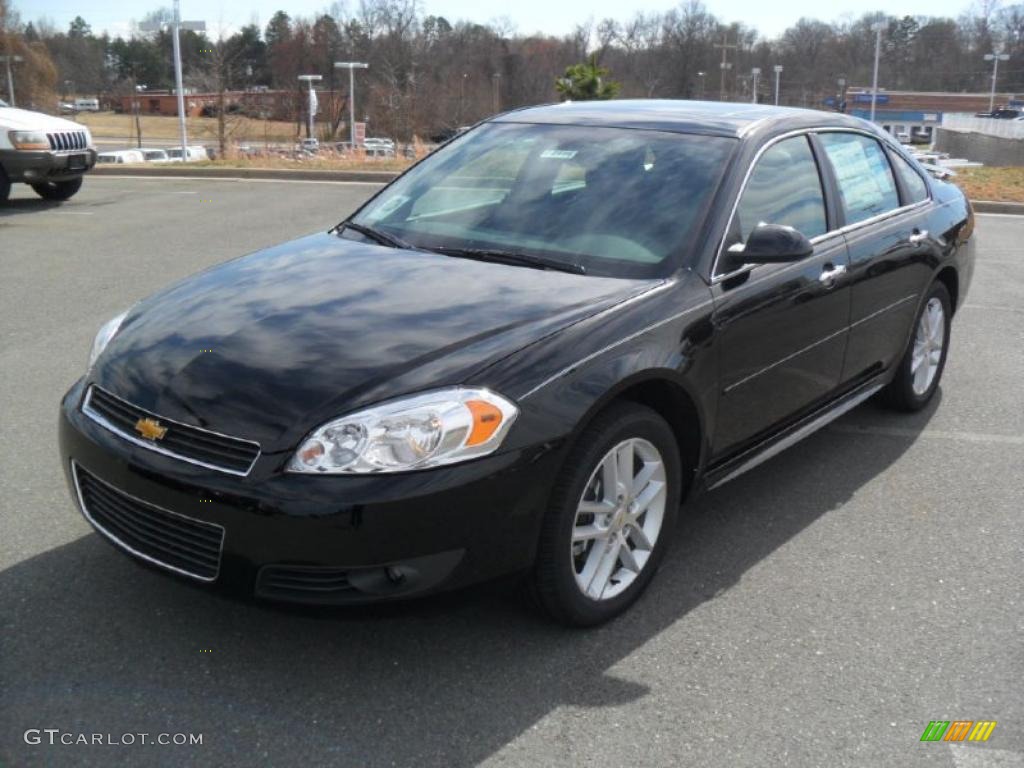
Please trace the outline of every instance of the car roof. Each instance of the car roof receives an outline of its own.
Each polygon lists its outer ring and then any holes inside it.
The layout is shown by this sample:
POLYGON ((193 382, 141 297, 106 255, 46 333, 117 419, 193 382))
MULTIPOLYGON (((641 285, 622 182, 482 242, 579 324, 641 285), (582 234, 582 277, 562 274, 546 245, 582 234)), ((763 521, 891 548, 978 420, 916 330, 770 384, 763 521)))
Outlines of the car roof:
POLYGON ((568 102, 527 107, 493 117, 491 122, 602 126, 743 138, 755 133, 773 133, 812 127, 844 127, 877 130, 866 121, 840 113, 766 105, 722 102, 650 99, 646 100, 619 100, 568 102))

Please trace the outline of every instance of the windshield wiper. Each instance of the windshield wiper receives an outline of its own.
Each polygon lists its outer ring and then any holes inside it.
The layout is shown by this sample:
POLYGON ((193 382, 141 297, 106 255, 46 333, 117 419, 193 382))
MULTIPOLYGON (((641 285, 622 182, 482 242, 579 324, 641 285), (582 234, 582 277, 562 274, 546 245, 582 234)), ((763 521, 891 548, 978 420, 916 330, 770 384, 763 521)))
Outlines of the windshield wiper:
POLYGON ((518 266, 525 266, 540 269, 554 270, 583 275, 586 271, 585 267, 581 264, 546 258, 539 255, 495 249, 464 248, 440 246, 429 249, 443 255, 518 266))
POLYGON ((410 250, 415 247, 402 240, 383 231, 373 227, 352 222, 346 221, 339 225, 335 230, 339 233, 345 229, 350 229, 382 245, 394 248, 410 250))

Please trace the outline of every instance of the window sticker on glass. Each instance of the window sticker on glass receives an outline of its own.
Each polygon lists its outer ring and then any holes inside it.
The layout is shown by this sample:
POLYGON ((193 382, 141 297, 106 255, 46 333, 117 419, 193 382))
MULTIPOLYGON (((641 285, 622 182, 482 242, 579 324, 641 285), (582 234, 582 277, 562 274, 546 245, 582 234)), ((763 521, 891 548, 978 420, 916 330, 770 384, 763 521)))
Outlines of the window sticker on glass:
POLYGON ((574 158, 577 154, 577 150, 563 150, 549 149, 541 153, 540 157, 546 159, 553 159, 566 160, 574 158))

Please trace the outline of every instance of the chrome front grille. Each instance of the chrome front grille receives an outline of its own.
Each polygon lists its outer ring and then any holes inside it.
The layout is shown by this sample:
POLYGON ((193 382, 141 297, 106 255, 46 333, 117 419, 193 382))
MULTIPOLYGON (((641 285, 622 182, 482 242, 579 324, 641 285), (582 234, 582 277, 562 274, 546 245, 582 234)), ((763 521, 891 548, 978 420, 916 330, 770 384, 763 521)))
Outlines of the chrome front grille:
POLYGON ((260 454, 259 443, 221 434, 213 431, 171 420, 136 406, 96 386, 91 386, 88 392, 83 407, 83 412, 99 424, 136 445, 194 464, 226 473, 243 476, 248 474, 260 454), (159 441, 143 438, 136 429, 138 422, 144 419, 156 420, 167 430, 159 441))
POLYGON ((146 561, 183 575, 203 581, 214 581, 219 573, 224 537, 224 527, 167 510, 134 497, 97 478, 72 461, 71 468, 79 503, 84 515, 97 530, 126 551, 146 561))
POLYGON ((59 151, 82 150, 86 149, 88 145, 85 131, 70 131, 66 132, 47 133, 47 138, 51 149, 59 151))

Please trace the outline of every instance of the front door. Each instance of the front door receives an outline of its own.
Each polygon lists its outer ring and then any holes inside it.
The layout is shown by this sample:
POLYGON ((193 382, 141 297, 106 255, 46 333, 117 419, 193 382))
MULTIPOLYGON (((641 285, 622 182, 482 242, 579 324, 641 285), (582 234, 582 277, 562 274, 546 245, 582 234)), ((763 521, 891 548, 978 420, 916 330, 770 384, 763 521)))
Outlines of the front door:
POLYGON ((716 275, 713 293, 715 300, 714 319, 720 363, 720 392, 713 446, 714 458, 730 455, 830 395, 839 385, 849 326, 850 292, 846 272, 849 266, 846 243, 841 233, 831 234, 818 164, 808 138, 802 135, 779 141, 760 156, 740 197, 726 243, 743 242, 758 223, 789 225, 813 240, 815 248, 811 255, 794 263, 760 265, 736 275, 716 275))

